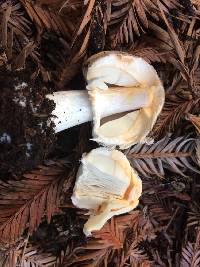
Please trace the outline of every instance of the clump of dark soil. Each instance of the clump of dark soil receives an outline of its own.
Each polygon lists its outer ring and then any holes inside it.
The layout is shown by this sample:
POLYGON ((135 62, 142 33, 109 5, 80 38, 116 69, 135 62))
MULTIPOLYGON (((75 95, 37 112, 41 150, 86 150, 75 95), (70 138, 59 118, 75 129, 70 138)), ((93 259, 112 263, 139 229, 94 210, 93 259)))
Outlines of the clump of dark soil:
POLYGON ((40 81, 40 79, 32 80, 30 77, 32 73, 25 71, 9 71, 4 67, 0 67, 0 82, 1 86, 0 91, 0 178, 6 179, 6 175, 20 173, 33 168, 41 162, 52 150, 55 143, 55 134, 53 128, 53 123, 49 121, 54 105, 53 101, 47 100, 45 97, 46 94, 51 92, 51 88, 40 81))
POLYGON ((40 226, 33 234, 31 238, 31 241, 36 244, 40 243, 42 249, 43 249, 47 252, 53 253, 59 255, 59 251, 62 250, 64 251, 67 245, 68 244, 75 241, 76 243, 81 245, 81 242, 84 242, 86 239, 84 234, 83 233, 82 229, 84 224, 84 220, 80 219, 76 214, 76 212, 74 209, 70 209, 66 214, 59 215, 55 215, 49 225, 45 220, 40 226))

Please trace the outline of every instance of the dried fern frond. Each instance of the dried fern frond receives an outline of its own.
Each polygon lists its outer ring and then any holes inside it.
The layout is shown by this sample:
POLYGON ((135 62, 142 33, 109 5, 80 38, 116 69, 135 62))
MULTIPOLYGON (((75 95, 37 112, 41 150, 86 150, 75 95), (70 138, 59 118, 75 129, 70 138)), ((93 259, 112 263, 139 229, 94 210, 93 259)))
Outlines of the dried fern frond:
POLYGON ((6 54, 6 58, 8 59, 10 64, 17 69, 22 69, 25 65, 26 58, 30 55, 34 61, 39 61, 38 57, 38 53, 36 49, 37 47, 33 40, 32 33, 32 28, 33 26, 29 20, 27 19, 20 3, 6 1, 5 3, 0 5, 0 38, 2 42, 2 46, 5 50, 6 54))
MULTIPOLYGON (((149 33, 144 36, 137 41, 133 42, 128 49, 128 53, 129 52, 142 57, 150 63, 158 62, 161 63, 170 63, 170 69, 172 72, 172 65, 175 72, 175 69, 179 69, 184 75, 188 77, 188 71, 184 64, 180 60, 179 56, 176 50, 176 42, 180 42, 178 35, 174 32, 173 38, 177 41, 173 41, 172 38, 167 30, 159 25, 158 25, 153 22, 149 21, 149 33)), ((184 58, 184 50, 183 43, 181 43, 179 50, 183 51, 178 53, 184 58)), ((169 73, 169 68, 165 68, 165 76, 166 74, 166 69, 169 73)), ((165 77, 164 81, 167 79, 165 77)), ((165 66, 167 65, 162 65, 165 66)))
POLYGON ((167 204, 165 200, 160 198, 159 195, 154 193, 155 194, 145 194, 142 199, 143 202, 146 207, 147 207, 152 220, 154 221, 155 226, 157 226, 159 227, 167 225, 167 224, 170 220, 172 216, 172 209, 167 204))
POLYGON ((187 227, 195 227, 195 228, 200 226, 200 209, 198 203, 192 202, 190 204, 190 208, 188 212, 187 225, 187 227))
POLYGON ((125 240, 124 239, 125 231, 129 228, 134 226, 136 231, 137 226, 136 226, 138 222, 141 215, 139 211, 134 211, 129 214, 112 218, 108 223, 104 225, 104 226, 101 230, 94 232, 93 236, 97 239, 101 240, 105 242, 110 246, 116 249, 122 248, 125 240))
POLYGON ((34 6, 31 2, 23 0, 19 0, 29 16, 32 22, 39 32, 43 31, 44 29, 49 30, 50 30, 61 36, 63 36, 69 39, 70 39, 71 35, 71 30, 67 23, 64 23, 62 17, 57 14, 56 13, 51 11, 36 4, 34 6))
POLYGON ((188 243, 186 247, 182 249, 182 253, 181 266, 189 266, 187 267, 191 266, 191 264, 194 252, 193 249, 193 245, 190 243, 188 243))
POLYGON ((4 247, 5 248, 0 247, 0 266, 3 267, 11 267, 15 266, 16 267, 16 264, 18 255, 18 251, 23 247, 27 245, 28 239, 24 239, 22 237, 19 241, 12 245, 8 245, 4 247))
POLYGON ((153 261, 149 260, 149 258, 147 254, 142 250, 137 247, 133 248, 132 246, 130 255, 129 260, 128 259, 126 264, 125 261, 120 262, 120 265, 118 266, 125 266, 142 267, 151 267, 154 263, 153 261))
POLYGON ((198 97, 200 96, 200 92, 199 88, 200 84, 200 75, 199 64, 195 61, 197 60, 199 63, 200 53, 200 47, 199 45, 196 52, 195 50, 192 57, 196 59, 192 63, 193 63, 193 67, 191 71, 191 75, 192 79, 191 83, 192 85, 192 92, 194 96, 194 97, 198 97))
POLYGON ((45 166, 40 166, 38 169, 23 175, 22 180, 18 181, 14 181, 0 182, 0 243, 13 243, 17 241, 25 229, 31 234, 40 223, 44 215, 46 215, 47 221, 50 222, 52 214, 58 211, 59 201, 59 197, 62 187, 63 182, 67 168, 65 166, 68 162, 62 162, 52 162, 45 166))
MULTIPOLYGON (((6 54, 9 60, 12 58, 14 52, 13 50, 13 45, 15 36, 18 36, 27 42, 27 39, 32 37, 31 36, 32 32, 31 28, 31 24, 25 16, 24 12, 21 9, 21 5, 22 4, 13 2, 13 3, 6 1, 0 5, 0 33, 0 37, 2 44, 2 45, 6 52, 6 54)), ((14 49, 16 49, 15 45, 14 49)))
POLYGON ((78 27, 77 27, 73 38, 72 39, 72 51, 73 57, 71 57, 72 63, 79 62, 88 51, 90 55, 99 52, 103 50, 105 45, 105 36, 107 28, 108 13, 104 5, 104 1, 99 1, 91 0, 89 1, 85 1, 83 5, 88 5, 82 9, 86 11, 81 15, 80 14, 81 19, 80 23, 77 23, 78 27))
MULTIPOLYGON (((31 237, 27 236, 27 238, 23 239, 25 235, 21 238, 19 242, 8 248, 2 249, 2 254, 7 265, 0 265, 2 267, 16 267, 29 266, 45 267, 43 266, 54 267, 63 266, 62 261, 66 254, 68 255, 72 250, 75 244, 80 243, 81 240, 84 240, 84 235, 79 233, 82 229, 82 224, 79 217, 75 215, 75 208, 72 209, 68 209, 60 214, 56 214, 52 219, 50 225, 43 221, 36 230, 31 237), (9 265, 12 261, 14 264, 9 265)), ((0 256, 1 254, 1 246, 0 248, 0 256)), ((1 256, 0 258, 0 262, 1 264, 1 256)))
POLYGON ((74 37, 73 42, 74 43, 77 38, 83 31, 87 24, 90 22, 92 14, 93 8, 95 4, 95 0, 91 0, 86 3, 83 4, 87 5, 87 7, 83 17, 81 20, 81 24, 80 24, 76 33, 74 37))
POLYGON ((123 244, 125 240, 126 231, 132 224, 136 224, 139 219, 139 211, 135 211, 129 215, 118 216, 113 218, 108 222, 104 226, 101 230, 93 233, 93 237, 89 239, 87 243, 80 247, 74 249, 71 255, 69 255, 64 259, 63 266, 77 266, 76 264, 80 264, 84 262, 84 264, 93 264, 93 266, 99 266, 104 260, 104 258, 108 257, 112 250, 118 249, 123 247, 123 244))
POLYGON ((155 175, 162 178, 166 175, 164 169, 167 169, 171 171, 185 176, 184 172, 189 169, 195 172, 199 172, 200 171, 189 163, 194 160, 195 152, 195 146, 194 139, 185 137, 179 137, 173 140, 170 139, 170 137, 166 137, 151 145, 145 144, 137 144, 127 151, 127 156, 131 163, 134 168, 145 177, 149 177, 155 175))
POLYGON ((154 262, 150 260, 144 249, 139 248, 139 246, 143 241, 150 242, 156 238, 155 230, 150 218, 141 213, 140 212, 139 220, 135 221, 135 223, 128 229, 127 229, 125 242, 123 247, 117 255, 116 257, 118 262, 118 266, 125 266, 130 263, 134 266, 149 266, 154 265, 154 262))
POLYGON ((196 141, 196 154, 197 162, 200 166, 200 141, 199 137, 196 141))
POLYGON ((129 49, 127 51, 135 56, 141 57, 146 61, 149 63, 156 63, 154 62, 161 63, 165 63, 167 62, 167 58, 169 55, 169 53, 168 52, 163 50, 156 46, 151 46, 151 42, 148 42, 148 39, 146 42, 140 43, 142 42, 137 42, 131 45, 129 49))
POLYGON ((200 134, 200 117, 195 115, 189 114, 187 114, 188 119, 190 120, 195 127, 198 133, 200 134))
POLYGON ((56 267, 58 262, 57 257, 54 255, 50 253, 46 253, 41 250, 38 246, 32 246, 30 243, 27 247, 26 244, 25 245, 15 249, 11 249, 4 253, 6 257, 4 257, 4 261, 1 266, 4 267, 19 267, 23 266, 27 267, 31 266, 42 267, 46 266, 47 267, 56 267))
POLYGON ((30 266, 44 267, 42 266, 51 267, 56 267, 57 265, 57 258, 56 256, 49 253, 42 252, 37 246, 30 246, 26 248, 24 249, 26 250, 17 251, 17 253, 18 255, 23 254, 21 259, 21 257, 20 256, 17 260, 16 258, 16 267, 25 266, 30 266))
MULTIPOLYGON (((173 83, 170 81, 173 80, 172 77, 177 76, 173 74, 175 74, 177 70, 179 70, 178 74, 179 74, 182 80, 189 80, 192 75, 189 74, 189 69, 185 63, 186 53, 186 48, 184 47, 184 43, 180 41, 180 38, 171 25, 166 19, 166 23, 169 27, 169 31, 166 28, 156 24, 155 22, 149 21, 149 32, 144 36, 137 41, 133 42, 129 48, 128 47, 128 52, 142 57, 146 60, 151 63, 157 62, 160 63, 165 63, 161 69, 160 65, 157 69, 159 72, 163 72, 159 75, 163 75, 163 83, 167 82, 166 88, 173 83), (171 30, 172 34, 169 34, 171 30), (170 80, 166 76, 167 74, 170 80), (168 65, 165 64, 168 63, 168 65)), ((184 23, 188 26, 190 23, 184 23)), ((183 31, 187 29, 186 25, 183 31)), ((194 61, 192 64, 194 65, 194 61)))
POLYGON ((28 36, 30 36, 32 32, 31 28, 31 24, 28 19, 24 16, 24 13, 21 8, 21 4, 19 2, 15 1, 12 2, 8 1, 4 1, 4 3, 1 3, 0 8, 0 18, 2 21, 1 28, 2 40, 3 46, 7 46, 7 29, 12 30, 14 34, 15 33, 19 35, 28 36))
POLYGON ((148 218, 144 216, 140 211, 134 211, 129 214, 115 217, 110 220, 101 230, 93 233, 93 237, 88 240, 86 244, 84 244, 80 247, 75 248, 71 254, 67 256, 62 264, 63 267, 68 266, 103 266, 107 267, 112 265, 113 262, 118 266, 129 266, 128 263, 135 264, 130 266, 145 266, 150 266, 150 261, 144 251, 138 248, 139 243, 145 240, 151 240, 155 238, 155 234, 151 223, 148 218))
POLYGON ((196 8, 197 8, 197 11, 200 11, 200 1, 198 0, 191 0, 192 5, 196 8))
POLYGON ((183 48, 183 45, 180 40, 173 26, 168 20, 166 16, 166 10, 163 6, 161 2, 158 1, 158 6, 161 13, 161 15, 167 27, 168 32, 169 36, 174 48, 175 49, 180 61, 184 64, 185 60, 185 52, 183 48))
POLYGON ((182 267, 198 267, 200 264, 200 249, 196 250, 195 249, 194 245, 189 242, 188 243, 185 248, 182 249, 182 255, 180 265, 182 267))
MULTIPOLYGON (((178 96, 178 91, 177 94, 173 95, 169 96, 171 97, 166 96, 166 101, 164 105, 163 109, 153 129, 153 136, 160 137, 162 137, 167 131, 168 133, 172 132, 179 127, 182 121, 184 120, 187 113, 195 112, 199 109, 200 99, 200 98, 192 99, 190 95, 189 98, 185 98, 180 91, 178 96)), ((182 87, 183 88, 179 90, 181 91, 184 88, 182 87)))
MULTIPOLYGON (((59 87, 63 87, 63 85, 69 81, 80 71, 83 59, 88 49, 89 42, 94 43, 92 39, 90 42, 91 34, 91 29, 93 26, 96 17, 101 16, 102 12, 100 4, 94 0, 88 1, 77 1, 70 0, 66 2, 62 7, 62 11, 66 9, 74 9, 77 11, 73 13, 76 19, 73 23, 74 28, 70 43, 70 57, 65 60, 64 64, 62 64, 62 69, 59 76, 59 87)), ((69 11, 64 15, 70 15, 69 11)), ((95 31, 95 29, 92 30, 95 31)))
POLYGON ((165 46, 162 47, 163 43, 157 39, 147 36, 146 37, 144 36, 141 40, 135 41, 137 42, 132 43, 128 49, 128 52, 136 56, 144 58, 145 60, 151 64, 152 63, 156 62, 161 63, 166 63, 168 60, 169 62, 169 57, 173 56, 174 57, 173 53, 171 53, 169 49, 165 49, 165 46))
MULTIPOLYGON (((58 56, 63 60, 59 60, 59 64, 56 64, 57 72, 60 72, 59 67, 66 56, 67 53, 62 51, 69 51, 69 42, 71 42, 71 36, 76 26, 68 19, 66 22, 65 16, 61 16, 58 12, 40 6, 29 1, 19 0, 21 1, 6 1, 2 4, 0 4, 0 38, 2 41, 2 45, 5 50, 7 57, 12 68, 17 69, 25 68, 25 63, 29 60, 33 61, 36 69, 35 73, 41 73, 44 81, 52 80, 52 73, 49 73, 43 64, 45 65, 41 53, 47 52, 43 49, 42 42, 45 39, 43 32, 48 32, 57 36, 57 44, 54 49, 53 53, 48 51, 45 55, 48 59, 48 64, 55 63, 59 53, 62 54, 58 56), (67 49, 62 49, 56 52, 61 43, 67 45, 67 49)), ((46 50, 48 50, 47 46, 46 44, 46 50)))
POLYGON ((133 42, 135 35, 139 36, 146 31, 149 27, 149 17, 151 17, 155 20, 159 21, 159 11, 158 2, 162 6, 166 13, 169 13, 170 9, 177 7, 179 5, 178 1, 171 1, 171 0, 163 2, 164 1, 151 1, 137 0, 138 1, 129 0, 123 1, 117 0, 111 2, 113 11, 111 14, 111 19, 109 23, 114 29, 112 36, 113 42, 114 47, 119 43, 128 43, 129 41, 133 42))

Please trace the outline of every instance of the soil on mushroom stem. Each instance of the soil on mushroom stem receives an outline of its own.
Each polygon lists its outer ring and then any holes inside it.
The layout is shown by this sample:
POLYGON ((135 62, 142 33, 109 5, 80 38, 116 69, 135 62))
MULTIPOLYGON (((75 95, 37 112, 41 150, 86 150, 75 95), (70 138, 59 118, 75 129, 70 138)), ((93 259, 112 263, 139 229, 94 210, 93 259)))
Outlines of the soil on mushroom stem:
POLYGON ((53 149, 55 142, 55 134, 53 128, 53 124, 47 122, 54 107, 54 103, 44 97, 48 93, 52 90, 50 86, 45 86, 38 77, 35 81, 30 79, 32 72, 26 70, 22 71, 9 71, 4 67, 0 67, 0 82, 1 86, 0 95, 0 179, 6 179, 7 175, 20 173, 33 168, 41 162, 53 149))

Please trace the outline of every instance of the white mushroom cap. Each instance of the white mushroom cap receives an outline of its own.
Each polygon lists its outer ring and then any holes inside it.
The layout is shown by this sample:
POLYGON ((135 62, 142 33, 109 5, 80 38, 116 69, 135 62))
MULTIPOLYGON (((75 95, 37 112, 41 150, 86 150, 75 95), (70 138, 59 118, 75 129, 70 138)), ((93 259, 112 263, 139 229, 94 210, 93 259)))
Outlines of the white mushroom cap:
POLYGON ((105 148, 98 148, 93 150, 89 153, 83 156, 81 165, 78 172, 73 194, 72 201, 75 206, 89 210, 90 216, 84 227, 84 232, 86 235, 90 235, 92 231, 99 230, 112 216, 122 214, 130 211, 138 205, 142 190, 142 182, 135 170, 131 167, 129 162, 124 154, 117 150, 109 150, 105 148))
MULTIPOLYGON (((93 130, 93 134, 94 140, 103 145, 113 147, 118 146, 122 149, 127 148, 136 143, 141 142, 145 142, 148 134, 152 128, 163 106, 165 97, 164 89, 160 80, 154 68, 143 59, 122 52, 114 51, 102 52, 93 56, 85 63, 84 72, 85 77, 88 83, 87 88, 91 99, 93 114, 93 121, 94 125, 93 130), (108 100, 106 104, 106 94, 112 94, 121 91, 121 102, 116 101, 116 106, 127 106, 128 113, 121 113, 116 119, 116 116, 102 119, 104 111, 112 108, 109 104, 108 100), (137 97, 138 107, 134 101, 134 97, 137 97), (138 92, 142 93, 138 101, 138 92), (131 110, 131 100, 133 104, 131 110)), ((121 111, 119 107, 119 114, 121 111)))

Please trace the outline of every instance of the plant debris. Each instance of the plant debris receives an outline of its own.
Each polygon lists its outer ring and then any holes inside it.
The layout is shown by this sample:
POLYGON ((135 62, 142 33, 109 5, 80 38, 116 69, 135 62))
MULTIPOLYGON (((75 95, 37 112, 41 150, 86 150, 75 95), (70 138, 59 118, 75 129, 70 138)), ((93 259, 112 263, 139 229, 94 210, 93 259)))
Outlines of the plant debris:
POLYGON ((200 70, 199 66, 200 50, 200 3, 196 0, 66 0, 0 0, 0 182, 0 267, 45 267, 79 267, 83 266, 100 267, 176 267, 192 267, 200 266, 200 185, 199 179, 200 149, 200 70), (78 90, 86 88, 82 72, 83 62, 96 53, 115 50, 125 52, 143 58, 155 68, 164 87, 166 96, 164 106, 148 137, 154 142, 146 144, 136 144, 125 151, 126 156, 141 178, 143 190, 137 209, 128 213, 112 217, 100 231, 95 231, 91 237, 84 237, 83 226, 88 219, 86 211, 73 206, 71 198, 81 157, 84 152, 88 153, 98 146, 91 139, 91 125, 86 123, 55 134, 53 125, 47 123, 55 106, 44 96, 55 91, 78 90))

